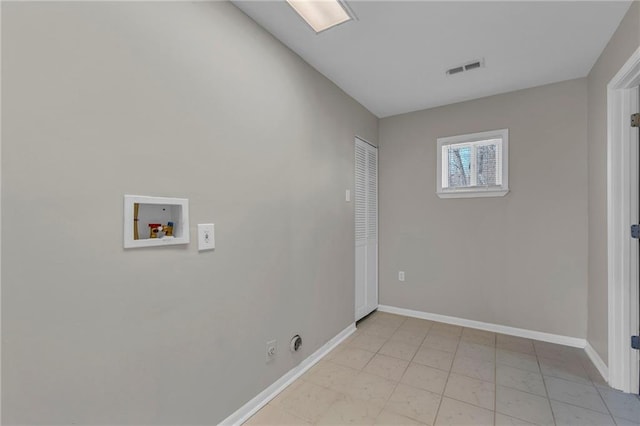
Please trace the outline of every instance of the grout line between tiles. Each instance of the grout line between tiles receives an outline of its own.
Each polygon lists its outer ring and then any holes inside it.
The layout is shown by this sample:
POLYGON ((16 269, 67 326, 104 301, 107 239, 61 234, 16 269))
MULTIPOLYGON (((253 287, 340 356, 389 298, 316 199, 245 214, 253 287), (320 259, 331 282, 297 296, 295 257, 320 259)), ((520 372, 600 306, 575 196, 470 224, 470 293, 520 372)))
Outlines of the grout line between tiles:
POLYGON ((618 421, 616 419, 616 418, 606 402, 602 396, 601 392, 599 390, 596 386, 594 386, 598 395, 601 399, 603 402, 605 407, 609 413, 611 417, 616 425, 618 424, 618 421))
POLYGON ((603 415, 610 414, 612 419, 614 418, 613 414, 610 411, 606 405, 605 403, 605 407, 607 408, 607 413, 582 406, 578 405, 568 402, 555 399, 549 398, 550 401, 552 401, 578 408, 587 410, 596 413, 603 415))
MULTIPOLYGON (((410 362, 409 362, 400 376, 400 377, 401 378, 396 381, 394 386, 388 397, 382 406, 382 408, 381 412, 384 411, 388 404, 390 399, 395 392, 397 388, 400 383, 400 381, 406 372, 407 369, 410 364, 410 362)), ((405 321, 406 323, 406 317, 405 319, 401 324, 396 330, 396 332, 405 321)), ((379 354, 379 351, 384 345, 384 343, 376 353, 376 355, 379 354)), ((391 336, 390 336, 385 343, 386 345, 386 342, 390 341, 391 336)))
POLYGON ((542 374, 542 369, 540 363, 540 359, 538 356, 538 352, 534 343, 533 345, 534 351, 536 358, 537 363, 540 370, 540 374, 542 378, 545 391, 550 412, 551 412, 554 424, 557 424, 555 417, 555 414, 552 406, 548 388, 547 389, 547 385, 544 374, 542 374))
MULTIPOLYGON (((453 353, 453 357, 452 361, 451 366, 448 373, 447 374, 447 378, 445 382, 445 385, 442 391, 442 393, 440 397, 440 401, 433 420, 433 424, 435 425, 435 423, 438 417, 440 409, 442 405, 445 395, 446 388, 448 384, 453 368, 453 365, 455 361, 455 357, 457 353, 461 338, 461 336, 457 343, 455 350, 453 353)), ((494 417, 495 419, 495 414, 494 417)))

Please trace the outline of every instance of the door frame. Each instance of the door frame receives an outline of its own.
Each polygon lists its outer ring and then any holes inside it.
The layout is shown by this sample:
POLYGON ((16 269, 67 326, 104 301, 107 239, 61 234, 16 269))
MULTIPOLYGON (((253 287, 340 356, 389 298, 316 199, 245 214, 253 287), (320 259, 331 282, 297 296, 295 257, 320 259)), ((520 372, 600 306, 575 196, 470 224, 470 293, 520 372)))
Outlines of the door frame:
POLYGON ((639 199, 638 130, 630 128, 630 114, 639 112, 640 58, 640 47, 631 56, 607 85, 607 210, 608 252, 608 382, 612 387, 627 392, 637 393, 639 386, 639 351, 631 349, 630 336, 638 330, 639 303, 638 286, 639 271, 638 260, 638 241, 630 238, 630 224, 638 223, 639 199))

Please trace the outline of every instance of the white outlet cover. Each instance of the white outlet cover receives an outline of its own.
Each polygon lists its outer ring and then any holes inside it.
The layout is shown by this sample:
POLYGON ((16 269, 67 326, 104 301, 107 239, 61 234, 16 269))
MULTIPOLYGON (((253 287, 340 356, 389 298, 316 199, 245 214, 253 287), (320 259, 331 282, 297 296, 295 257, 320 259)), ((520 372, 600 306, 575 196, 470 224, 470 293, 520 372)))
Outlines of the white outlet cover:
POLYGON ((197 224, 198 232, 198 250, 200 251, 211 250, 215 249, 215 224, 197 224))

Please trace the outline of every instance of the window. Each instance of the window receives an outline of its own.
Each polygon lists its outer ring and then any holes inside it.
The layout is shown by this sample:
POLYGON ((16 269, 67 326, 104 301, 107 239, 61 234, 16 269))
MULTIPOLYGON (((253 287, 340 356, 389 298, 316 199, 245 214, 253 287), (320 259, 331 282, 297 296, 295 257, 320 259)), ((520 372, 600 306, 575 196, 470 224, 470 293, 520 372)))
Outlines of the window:
POLYGON ((504 196, 509 191, 508 184, 508 129, 502 129, 493 131, 442 138, 437 138, 437 195, 442 198, 473 197, 493 197, 504 196))

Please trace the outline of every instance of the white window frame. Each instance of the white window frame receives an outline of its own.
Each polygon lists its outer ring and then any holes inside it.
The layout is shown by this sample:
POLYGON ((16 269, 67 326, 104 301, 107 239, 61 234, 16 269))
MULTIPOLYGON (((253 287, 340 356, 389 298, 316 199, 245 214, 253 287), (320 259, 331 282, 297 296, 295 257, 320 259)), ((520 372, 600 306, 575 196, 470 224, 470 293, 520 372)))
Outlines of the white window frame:
POLYGON ((500 129, 490 131, 446 137, 437 138, 437 195, 441 198, 461 198, 484 197, 500 197, 504 196, 509 192, 508 179, 508 129, 500 129), (443 187, 443 183, 448 179, 448 160, 446 167, 443 161, 443 148, 452 145, 459 145, 460 147, 471 146, 481 146, 478 142, 494 140, 501 139, 501 149, 497 160, 498 164, 496 172, 501 178, 502 184, 498 186, 477 186, 477 173, 474 171, 477 166, 474 156, 476 150, 472 150, 471 168, 471 186, 462 188, 453 188, 443 187))

